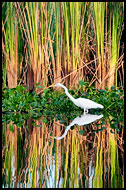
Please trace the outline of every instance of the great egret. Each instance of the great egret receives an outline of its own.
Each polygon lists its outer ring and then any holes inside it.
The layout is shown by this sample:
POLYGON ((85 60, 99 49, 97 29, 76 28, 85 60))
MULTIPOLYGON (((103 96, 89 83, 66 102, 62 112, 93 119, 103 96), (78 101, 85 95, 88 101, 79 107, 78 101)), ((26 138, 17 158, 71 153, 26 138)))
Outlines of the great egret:
POLYGON ((60 140, 66 136, 68 131, 70 130, 71 126, 75 125, 76 124, 80 125, 79 126, 88 124, 93 122, 97 120, 102 118, 103 116, 103 114, 99 115, 85 114, 83 113, 82 115, 77 117, 69 124, 65 130, 64 134, 62 136, 58 137, 54 137, 55 139, 60 140))
POLYGON ((62 87, 65 91, 66 94, 71 100, 75 105, 83 109, 84 109, 84 114, 85 112, 88 113, 88 109, 95 108, 104 108, 104 106, 93 101, 85 98, 78 98, 76 99, 72 97, 69 93, 67 88, 63 85, 59 83, 58 83, 54 86, 58 87, 62 87))

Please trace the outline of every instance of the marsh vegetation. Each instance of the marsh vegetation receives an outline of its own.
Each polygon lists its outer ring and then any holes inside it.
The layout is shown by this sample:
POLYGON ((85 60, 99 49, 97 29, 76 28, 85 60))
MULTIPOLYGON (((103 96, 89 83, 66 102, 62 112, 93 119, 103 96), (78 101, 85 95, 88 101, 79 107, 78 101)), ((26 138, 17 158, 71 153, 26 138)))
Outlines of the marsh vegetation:
POLYGON ((7 187, 15 188, 20 187, 43 188, 56 187, 70 188, 77 187, 82 188, 93 187, 120 188, 124 187, 124 2, 3 2, 2 5, 2 187, 7 187), (105 109, 91 109, 88 114, 83 115, 83 110, 75 105, 66 95, 62 89, 58 90, 54 90, 55 83, 62 83, 69 89, 69 93, 75 98, 86 98, 103 105, 105 109), (53 137, 60 137, 58 140, 53 137))
MULTIPOLYGON (((54 83, 63 81, 66 87, 67 85, 73 86, 81 80, 88 81, 90 87, 93 83, 96 88, 105 90, 106 85, 109 89, 113 86, 120 86, 124 87, 124 71, 123 67, 124 57, 124 2, 62 2, 23 2, 10 2, 12 3, 2 2, 2 51, 3 81, 3 87, 7 86, 10 88, 15 88, 19 84, 27 85, 30 91, 36 85, 34 84, 40 83, 44 88, 54 83)), ((36 90, 39 94, 40 89, 36 90)))

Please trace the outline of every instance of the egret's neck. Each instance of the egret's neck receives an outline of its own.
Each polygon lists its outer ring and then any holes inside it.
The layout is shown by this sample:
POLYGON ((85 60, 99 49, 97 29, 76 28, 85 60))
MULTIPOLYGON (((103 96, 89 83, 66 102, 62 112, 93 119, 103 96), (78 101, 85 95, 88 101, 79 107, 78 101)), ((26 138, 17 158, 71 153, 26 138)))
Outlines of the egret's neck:
POLYGON ((66 95, 70 98, 73 103, 76 104, 76 99, 71 96, 68 91, 68 90, 64 85, 60 84, 60 88, 61 86, 65 91, 66 95))
POLYGON ((71 100, 71 101, 75 103, 76 99, 71 96, 68 91, 67 88, 64 88, 66 94, 71 100))

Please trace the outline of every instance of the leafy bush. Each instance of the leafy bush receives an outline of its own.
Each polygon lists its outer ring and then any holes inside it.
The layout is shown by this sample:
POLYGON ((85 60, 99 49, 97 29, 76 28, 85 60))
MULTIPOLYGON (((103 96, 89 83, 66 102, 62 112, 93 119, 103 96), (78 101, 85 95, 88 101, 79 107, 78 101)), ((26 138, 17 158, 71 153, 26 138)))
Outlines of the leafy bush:
MULTIPOLYGON (((67 117, 67 120, 71 120, 80 115, 83 113, 83 110, 74 105, 72 101, 66 96, 65 92, 62 93, 62 94, 52 90, 52 89, 47 88, 49 89, 44 90, 41 96, 36 95, 35 91, 31 92, 27 90, 29 89, 20 85, 15 88, 10 89, 6 88, 6 90, 4 87, 2 94, 2 108, 3 116, 2 121, 5 122, 10 123, 11 119, 17 126, 22 126, 26 120, 30 117, 37 119, 43 115, 45 117, 42 122, 48 123, 48 121, 47 117, 54 118, 62 120, 63 123, 67 122, 66 119, 67 117)), ((87 98, 92 100, 103 105, 104 105, 104 109, 100 109, 100 112, 103 112, 104 116, 102 120, 103 124, 105 118, 109 118, 110 114, 114 119, 109 121, 113 128, 118 128, 118 122, 123 121, 124 111, 124 92, 120 87, 116 90, 113 86, 109 92, 107 88, 104 90, 97 90, 93 87, 88 88, 88 82, 86 83, 82 81, 79 81, 79 87, 75 91, 71 90, 69 92, 71 93, 74 98, 82 97, 83 98, 87 98), (83 86, 85 90, 84 92, 83 90, 83 86)), ((95 109, 91 109, 90 112, 93 113, 99 113, 99 110, 95 109)), ((10 129, 12 129, 12 126, 10 126, 10 129)))

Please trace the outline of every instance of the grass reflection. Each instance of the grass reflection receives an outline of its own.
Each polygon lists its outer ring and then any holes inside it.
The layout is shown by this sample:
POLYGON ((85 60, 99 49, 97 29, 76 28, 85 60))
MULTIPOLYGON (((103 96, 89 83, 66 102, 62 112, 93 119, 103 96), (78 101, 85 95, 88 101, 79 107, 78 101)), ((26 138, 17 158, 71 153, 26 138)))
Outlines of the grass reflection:
POLYGON ((96 188, 100 187, 98 188, 103 188, 103 177, 102 179, 103 173, 103 146, 102 137, 103 139, 102 132, 99 136, 98 134, 98 142, 97 146, 96 161, 95 171, 94 180, 94 187, 96 188))
POLYGON ((32 187, 37 188, 50 187, 61 188, 59 187, 70 188, 101 187, 99 188, 108 187, 112 188, 115 187, 124 187, 124 163, 123 130, 117 131, 111 128, 109 120, 106 119, 104 124, 101 127, 101 122, 100 120, 85 126, 78 126, 76 125, 71 128, 63 139, 57 140, 51 137, 60 136, 65 132, 65 125, 54 119, 48 124, 43 122, 43 117, 39 121, 35 121, 35 126, 42 126, 35 128, 32 124, 32 119, 27 122, 28 130, 24 125, 21 129, 14 125, 14 132, 9 131, 9 124, 3 126, 4 130, 2 131, 3 135, 2 162, 2 169, 3 187, 8 187, 12 188, 21 187, 27 188, 32 187), (99 129, 103 128, 103 130, 99 129))

